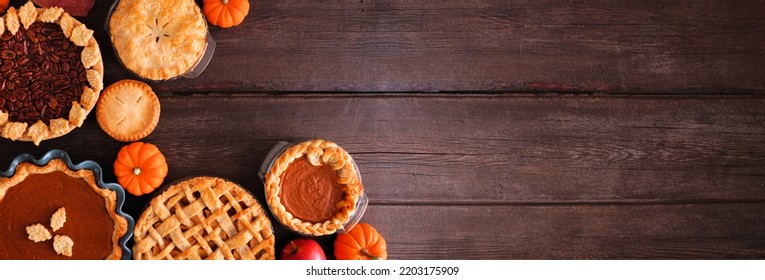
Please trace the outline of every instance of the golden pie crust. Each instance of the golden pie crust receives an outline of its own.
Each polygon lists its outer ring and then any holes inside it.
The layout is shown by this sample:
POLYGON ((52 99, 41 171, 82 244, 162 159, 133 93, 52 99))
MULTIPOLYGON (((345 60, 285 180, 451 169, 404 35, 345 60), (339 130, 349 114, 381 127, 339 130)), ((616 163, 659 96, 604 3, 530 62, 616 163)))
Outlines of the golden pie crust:
POLYGON ((165 80, 179 76, 189 71, 199 60, 203 54, 206 46, 207 25, 201 11, 193 0, 121 0, 116 8, 109 21, 109 27, 111 40, 118 56, 124 65, 131 71, 144 78, 154 80, 165 80))
MULTIPOLYGON (((114 230, 111 239, 113 248, 112 253, 105 259, 116 260, 121 259, 123 252, 119 242, 120 239, 127 231, 128 224, 126 219, 116 213, 117 193, 111 190, 102 188, 97 185, 94 174, 91 170, 83 169, 76 171, 69 169, 65 162, 60 159, 52 159, 46 166, 40 166, 27 162, 19 163, 16 168, 14 176, 7 178, 0 178, 0 201, 4 200, 9 189, 14 187, 24 181, 29 175, 36 174, 45 174, 59 171, 73 178, 79 178, 85 181, 92 189, 96 193, 104 198, 105 204, 104 205, 114 222, 114 230)), ((80 246, 87 246, 84 240, 80 246)), ((23 227, 28 225, 19 225, 23 227)))
POLYGON ((104 90, 100 97, 97 108, 96 114, 97 120, 101 128, 109 135, 117 140, 125 142, 137 141, 149 135, 156 127, 158 123, 160 115, 160 102, 150 86, 142 82, 134 80, 121 80, 111 85, 104 90))
POLYGON ((265 177, 265 189, 267 202, 274 216, 287 227, 298 232, 309 235, 328 235, 342 229, 357 209, 357 203, 364 191, 354 162, 349 154, 335 143, 320 139, 316 139, 293 145, 283 152, 273 163, 265 177), (331 219, 321 222, 311 222, 301 220, 288 211, 281 201, 281 177, 288 167, 294 160, 302 158, 304 155, 312 166, 330 165, 337 173, 337 181, 342 187, 342 200, 336 205, 337 211, 331 219))
POLYGON ((234 183, 220 178, 210 177, 195 177, 172 185, 153 199, 137 221, 134 234, 133 258, 139 260, 164 259, 197 260, 202 259, 220 260, 225 259, 250 259, 271 260, 275 259, 275 239, 270 221, 256 199, 241 187, 234 183))
POLYGON ((64 33, 70 41, 83 48, 81 55, 81 61, 86 70, 89 87, 85 86, 79 102, 75 101, 67 118, 62 117, 50 120, 48 125, 41 120, 31 126, 26 123, 8 121, 8 112, 0 112, 0 136, 12 140, 31 141, 37 146, 42 141, 62 136, 70 132, 76 127, 81 127, 86 117, 94 107, 99 94, 103 87, 103 64, 98 43, 93 36, 93 31, 72 17, 62 9, 57 7, 49 8, 36 8, 30 0, 17 11, 12 6, 0 20, 0 28, 0 34, 7 32, 14 34, 27 29, 32 23, 37 22, 53 23, 59 25, 64 33))

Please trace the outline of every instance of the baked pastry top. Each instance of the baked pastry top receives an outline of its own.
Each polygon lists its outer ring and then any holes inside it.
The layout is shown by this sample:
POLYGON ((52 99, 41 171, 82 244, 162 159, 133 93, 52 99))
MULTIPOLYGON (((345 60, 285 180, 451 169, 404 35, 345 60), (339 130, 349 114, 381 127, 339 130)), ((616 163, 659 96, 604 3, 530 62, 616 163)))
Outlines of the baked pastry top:
POLYGON ((193 0, 120 0, 109 20, 109 27, 111 40, 118 56, 124 65, 131 71, 144 78, 154 80, 165 80, 179 76, 190 70, 200 59, 206 47, 207 26, 201 11, 193 0))
POLYGON ((142 82, 134 80, 121 80, 107 87, 102 93, 97 106, 96 118, 101 128, 114 139, 125 142, 136 141, 148 136, 156 127, 158 123, 160 115, 160 102, 150 86, 142 82))
POLYGON ((275 239, 270 221, 256 199, 241 187, 234 183, 220 178, 210 177, 195 177, 172 185, 155 197, 151 201, 136 223, 134 239, 133 256, 136 260, 165 259, 211 259, 215 260, 230 259, 275 259, 275 239))

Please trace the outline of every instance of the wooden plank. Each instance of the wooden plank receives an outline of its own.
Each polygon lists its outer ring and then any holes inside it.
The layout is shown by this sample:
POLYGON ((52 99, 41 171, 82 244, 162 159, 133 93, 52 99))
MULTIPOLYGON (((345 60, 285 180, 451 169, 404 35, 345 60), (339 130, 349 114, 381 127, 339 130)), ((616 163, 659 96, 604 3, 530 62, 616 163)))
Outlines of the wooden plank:
MULTIPOLYGON (((458 91, 650 93, 763 93, 765 70, 765 13, 765 1, 710 1, 698 2, 676 1, 649 2, 641 1, 504 1, 482 0, 416 1, 396 0, 328 1, 266 0, 253 3, 249 17, 239 26, 227 29, 209 28, 218 45, 214 58, 205 72, 195 80, 181 79, 153 84, 157 90, 170 92, 217 91, 272 91, 431 92, 458 91)), ((83 20, 95 31, 104 55, 107 84, 131 76, 116 60, 103 24, 110 1, 98 1, 89 17, 83 20)))
MULTIPOLYGON (((184 96, 162 95, 162 114, 158 127, 145 141, 157 144, 168 158, 170 169, 169 180, 200 174, 222 176, 243 184, 262 197, 262 186, 255 174, 269 150, 278 140, 309 138, 327 138, 346 148, 357 160, 367 192, 373 203, 439 204, 631 203, 729 201, 765 201, 765 99, 757 97, 668 98, 664 97, 542 97, 398 95, 371 96, 337 95, 291 95, 281 96, 259 95, 184 96)), ((93 159, 105 166, 111 166, 122 143, 115 141, 102 132, 91 115, 83 127, 62 138, 46 141, 38 149, 29 143, 1 141, 0 166, 6 166, 17 153, 30 152, 40 155, 52 147, 70 151, 75 160, 93 159)), ((134 211, 139 211, 144 202, 138 199, 134 211)), ((113 175, 108 170, 105 178, 113 180, 113 175)))
POLYGON ((386 239, 390 258, 395 259, 761 259, 765 258, 765 215, 765 203, 756 203, 725 204, 634 205, 577 205, 555 206, 430 206, 374 205, 368 209, 362 220, 373 225, 386 239))

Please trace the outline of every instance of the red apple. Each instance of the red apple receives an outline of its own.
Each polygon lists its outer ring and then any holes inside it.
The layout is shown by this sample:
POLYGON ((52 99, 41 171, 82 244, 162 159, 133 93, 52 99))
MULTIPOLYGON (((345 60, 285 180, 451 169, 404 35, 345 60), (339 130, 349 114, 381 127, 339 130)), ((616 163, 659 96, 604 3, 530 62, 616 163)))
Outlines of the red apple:
POLYGON ((321 247, 317 242, 312 239, 306 238, 299 238, 290 241, 285 245, 281 251, 280 258, 283 260, 326 260, 326 257, 321 247))

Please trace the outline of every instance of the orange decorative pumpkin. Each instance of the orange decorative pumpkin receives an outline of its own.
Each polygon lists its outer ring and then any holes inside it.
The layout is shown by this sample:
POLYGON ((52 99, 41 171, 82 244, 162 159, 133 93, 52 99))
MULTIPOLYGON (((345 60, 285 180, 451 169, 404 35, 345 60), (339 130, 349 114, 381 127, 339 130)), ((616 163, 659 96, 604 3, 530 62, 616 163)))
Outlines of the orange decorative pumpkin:
POLYGON ((9 0, 0 0, 0 15, 1 15, 6 11, 9 6, 9 0))
POLYGON ((337 236, 334 243, 334 253, 337 260, 383 260, 387 259, 387 247, 384 239, 375 228, 368 224, 364 223, 359 223, 348 232, 339 234, 337 236))
POLYGON ((135 142, 125 146, 120 150, 114 163, 114 172, 117 178, 118 183, 128 192, 136 196, 147 194, 153 191, 161 185, 168 172, 168 167, 164 156, 154 144, 139 142, 135 142))
POLYGON ((204 0, 203 5, 203 11, 208 21, 212 24, 223 28, 227 28, 238 25, 241 23, 248 14, 250 7, 249 0, 204 0))

